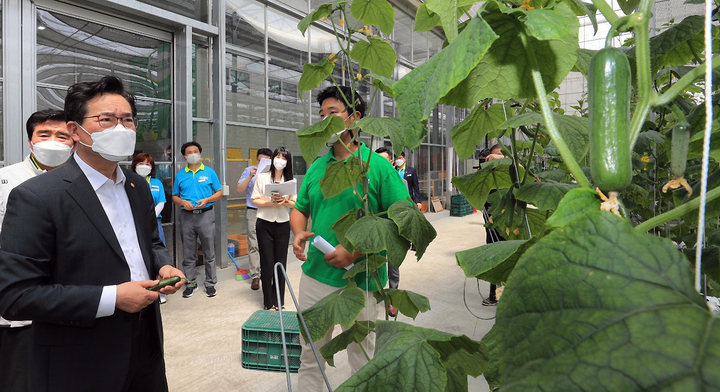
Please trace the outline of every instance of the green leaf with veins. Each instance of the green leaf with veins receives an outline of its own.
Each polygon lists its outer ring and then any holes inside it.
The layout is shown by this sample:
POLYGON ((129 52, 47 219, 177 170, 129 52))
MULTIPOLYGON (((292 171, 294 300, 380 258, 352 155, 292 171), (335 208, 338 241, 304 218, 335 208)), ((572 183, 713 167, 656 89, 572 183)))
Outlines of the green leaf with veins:
MULTIPOLYGON (((431 310, 430 303, 428 298, 419 294, 406 290, 392 289, 393 288, 385 290, 385 292, 390 298, 390 303, 398 309, 403 314, 410 318, 415 319, 419 312, 426 312, 431 310)), ((383 299, 382 294, 377 291, 373 293, 379 304, 383 299)))
POLYGON ((429 117, 441 97, 466 78, 468 74, 478 63, 497 36, 487 24, 481 18, 472 18, 466 27, 450 45, 398 81, 393 87, 402 124, 402 128, 406 133, 404 145, 411 149, 417 148, 423 140, 427 132, 423 124, 429 117))
POLYGON ((475 2, 472 0, 428 0, 424 3, 428 11, 434 13, 440 20, 448 42, 452 43, 458 37, 458 11, 466 8, 475 2))
POLYGON ((352 156, 346 160, 333 162, 327 168, 324 176, 319 182, 319 184, 325 200, 330 199, 338 195, 347 189, 356 186, 361 176, 361 168, 359 159, 355 156, 352 156))
POLYGON ((420 260, 429 244, 436 238, 437 232, 424 215, 416 206, 405 201, 397 201, 388 208, 388 217, 398 225, 400 235, 415 245, 416 249, 416 259, 420 260))
POLYGON ((401 236, 396 225, 392 220, 373 216, 364 216, 351 226, 347 232, 346 237, 353 245, 355 249, 364 254, 373 253, 379 253, 383 251, 387 251, 387 259, 395 266, 400 267, 410 246, 409 242, 401 236))
POLYGON ((396 118, 384 117, 363 117, 354 122, 349 128, 352 129, 360 129, 361 131, 377 137, 387 137, 400 132, 400 120, 396 118))
POLYGON ((583 216, 589 211, 599 211, 601 203, 598 193, 595 190, 587 188, 576 188, 568 192, 561 200, 556 210, 553 214, 546 222, 547 227, 562 227, 583 216))
POLYGON ((567 184, 550 181, 545 182, 536 182, 525 184, 519 189, 515 191, 515 195, 516 199, 524 201, 535 206, 541 211, 552 210, 556 210, 561 200, 568 191, 578 187, 574 184, 567 184))
POLYGON ((335 367, 334 360, 334 355, 339 352, 346 349, 351 343, 361 344, 372 330, 374 330, 375 324, 373 321, 356 321, 350 328, 342 332, 333 338, 320 349, 320 354, 322 355, 329 365, 335 367))
POLYGON ((688 262, 671 241, 635 231, 629 222, 608 212, 593 211, 544 237, 522 256, 509 279, 497 310, 496 328, 502 356, 503 392, 539 390, 575 391, 686 391, 719 390, 720 374, 715 371, 720 365, 720 324, 717 316, 712 315, 703 297, 695 291, 688 262))
MULTIPOLYGON (((392 46, 380 38, 367 37, 367 41, 361 40, 355 43, 350 53, 350 58, 358 62, 361 67, 369 70, 382 76, 391 77, 395 68, 397 57, 395 51, 392 46)), ((358 0, 362 2, 366 0, 358 0)))
POLYGON ((317 341, 326 335, 330 328, 339 324, 346 328, 350 327, 360 314, 365 305, 365 296, 363 290, 359 289, 352 280, 347 286, 336 291, 322 299, 309 308, 305 309, 302 313, 313 341, 317 341))
POLYGON ((395 9, 385 0, 354 0, 351 6, 350 13, 353 18, 363 21, 367 25, 378 26, 383 34, 390 35, 394 29, 395 21, 395 9))
POLYGON ((299 144, 303 157, 306 162, 314 162, 325 144, 329 140, 330 136, 345 129, 345 123, 341 117, 332 115, 319 122, 301 129, 296 132, 299 144))
POLYGON ((321 4, 317 9, 313 11, 305 17, 299 22, 297 27, 302 32, 303 36, 307 30, 312 23, 323 18, 330 16, 336 6, 343 6, 349 3, 345 0, 339 0, 327 3, 321 4))
POLYGON ((320 83, 332 74, 335 64, 327 58, 325 58, 317 63, 307 63, 303 65, 303 72, 299 82, 298 83, 298 91, 302 92, 311 90, 317 88, 320 83))
POLYGON ((537 9, 525 11, 525 25, 527 26, 529 34, 538 39, 539 40, 549 40, 563 37, 569 33, 569 27, 567 21, 561 14, 550 9, 537 9))
POLYGON ((416 15, 414 21, 414 30, 417 32, 421 32, 428 31, 441 24, 441 21, 439 15, 435 13, 428 10, 426 3, 422 3, 417 7, 416 15))
MULTIPOLYGON (((552 114, 559 132, 565 142, 572 152, 576 161, 581 162, 587 154, 589 147, 589 121, 587 117, 582 117, 556 114, 552 114)), ((515 128, 539 123, 545 125, 545 121, 542 113, 532 112, 528 112, 511 118, 499 126, 503 129, 508 128, 515 128)))
MULTIPOLYGON (((479 101, 489 97, 507 100, 513 98, 532 98, 536 96, 530 65, 519 35, 525 25, 517 18, 524 16, 522 12, 513 11, 495 1, 487 1, 483 7, 481 15, 499 37, 481 60, 465 79, 444 96, 440 103, 471 109, 479 101)), ((568 5, 564 3, 558 3, 552 11, 568 22, 568 33, 560 38, 549 40, 539 40, 534 37, 529 37, 529 46, 535 54, 546 90, 551 91, 558 87, 576 63, 578 44, 579 21, 568 5)))
POLYGON ((383 92, 393 97, 394 97, 393 86, 396 82, 390 78, 385 77, 377 74, 370 73, 364 76, 364 80, 367 81, 369 77, 373 79, 371 85, 379 89, 383 92))
POLYGON ((577 52, 577 59, 576 63, 571 71, 580 72, 586 77, 588 76, 589 66, 590 61, 593 55, 597 52, 596 50, 584 49, 580 48, 577 52))
MULTIPOLYGON (((453 378, 457 379, 457 371, 476 378, 486 368, 488 360, 487 348, 481 343, 474 341, 463 335, 456 336, 443 332, 417 327, 400 322, 379 320, 376 324, 377 340, 375 354, 368 364, 342 384, 336 391, 340 392, 359 391, 444 392, 448 386, 448 369, 453 369, 453 378)), ((458 381, 452 381, 453 385, 458 381)))
POLYGON ((343 278, 348 279, 352 278, 356 275, 368 271, 378 270, 377 269, 388 261, 385 256, 382 256, 373 254, 362 258, 360 261, 356 261, 352 267, 343 275, 343 278))
POLYGON ((502 163, 494 165, 484 165, 476 172, 469 174, 452 178, 452 183, 458 190, 464 194, 468 202, 474 207, 479 210, 483 208, 486 200, 491 190, 496 189, 510 188, 512 184, 509 173, 509 168, 511 159, 504 160, 492 161, 490 163, 503 161, 502 163))
POLYGON ((341 216, 330 228, 334 231, 339 243, 347 250, 352 253, 354 250, 354 248, 350 242, 345 236, 347 231, 357 220, 357 209, 352 209, 341 216))
POLYGON ((491 106, 487 109, 480 105, 476 106, 469 116, 452 128, 449 133, 451 137, 459 159, 464 160, 470 157, 477 151, 476 146, 487 135, 495 138, 498 134, 499 125, 515 114, 509 105, 497 104, 491 106))
POLYGON ((534 237, 529 240, 522 240, 500 241, 456 253, 456 259, 458 264, 463 270, 467 278, 473 277, 502 286, 507 280, 514 267, 519 259, 526 250, 536 242, 539 237, 534 237))
POLYGON ((597 34, 598 28, 597 18, 596 16, 597 12, 597 8, 591 3, 587 3, 580 0, 569 0, 569 4, 577 16, 587 15, 593 26, 594 30, 594 35, 597 34))

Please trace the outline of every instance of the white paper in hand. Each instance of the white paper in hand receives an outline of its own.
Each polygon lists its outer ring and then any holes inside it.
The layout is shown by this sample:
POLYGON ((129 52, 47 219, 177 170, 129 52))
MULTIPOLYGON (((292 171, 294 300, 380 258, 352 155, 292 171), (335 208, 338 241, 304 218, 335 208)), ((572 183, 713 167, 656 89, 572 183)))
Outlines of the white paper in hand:
POLYGON ((257 166, 257 174, 270 171, 271 160, 267 158, 261 158, 257 166))
MULTIPOLYGON (((323 238, 321 236, 317 235, 313 240, 311 244, 312 245, 325 254, 329 253, 336 250, 337 249, 333 246, 323 238)), ((352 265, 344 267, 347 271, 348 270, 354 265, 352 265)))

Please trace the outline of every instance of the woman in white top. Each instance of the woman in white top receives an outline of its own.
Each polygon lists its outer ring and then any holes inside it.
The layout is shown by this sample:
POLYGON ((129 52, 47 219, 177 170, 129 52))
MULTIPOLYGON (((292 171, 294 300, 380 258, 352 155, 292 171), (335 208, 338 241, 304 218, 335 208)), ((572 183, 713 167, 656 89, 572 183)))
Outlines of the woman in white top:
POLYGON ((274 282, 274 265, 279 262, 286 267, 290 230, 289 220, 290 214, 289 209, 295 206, 296 195, 284 195, 274 194, 269 197, 265 195, 265 186, 269 184, 281 183, 293 180, 291 153, 284 147, 277 147, 272 156, 272 164, 269 172, 260 173, 257 177, 252 194, 252 202, 258 207, 257 216, 256 233, 260 257, 261 279, 264 307, 268 310, 276 310, 284 305, 285 280, 281 278, 280 282, 274 282), (279 283, 281 302, 277 302, 276 287, 279 283))

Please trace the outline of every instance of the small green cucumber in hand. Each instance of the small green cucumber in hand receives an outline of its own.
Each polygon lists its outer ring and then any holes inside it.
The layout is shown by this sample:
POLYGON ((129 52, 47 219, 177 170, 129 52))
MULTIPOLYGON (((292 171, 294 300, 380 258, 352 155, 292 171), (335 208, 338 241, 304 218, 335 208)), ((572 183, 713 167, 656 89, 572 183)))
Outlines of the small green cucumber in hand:
POLYGON ((182 278, 178 276, 173 276, 161 280, 158 284, 152 287, 148 287, 147 290, 154 291, 158 291, 167 286, 173 286, 182 280, 187 280, 186 278, 182 278))

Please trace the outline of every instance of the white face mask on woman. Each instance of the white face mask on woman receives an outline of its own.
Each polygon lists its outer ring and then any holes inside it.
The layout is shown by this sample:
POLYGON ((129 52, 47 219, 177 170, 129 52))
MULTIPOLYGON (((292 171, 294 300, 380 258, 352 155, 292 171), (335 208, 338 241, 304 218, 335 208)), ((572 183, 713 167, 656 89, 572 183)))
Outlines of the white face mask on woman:
POLYGON ((140 164, 136 166, 135 170, 137 174, 143 177, 145 177, 149 176, 152 170, 152 167, 148 165, 140 165, 140 164))
POLYGON ((92 138, 93 142, 92 146, 86 144, 80 141, 79 143, 90 148, 107 160, 111 161, 118 162, 133 154, 135 148, 136 136, 136 132, 119 124, 112 128, 108 128, 91 134, 79 124, 77 124, 80 128, 92 138))
POLYGON ((56 167, 62 165, 69 158, 72 153, 72 147, 54 140, 48 140, 36 143, 32 143, 32 147, 33 155, 38 162, 43 165, 49 167, 56 167))
POLYGON ((276 170, 281 171, 286 167, 287 163, 287 161, 279 158, 275 158, 273 161, 273 164, 276 170))

